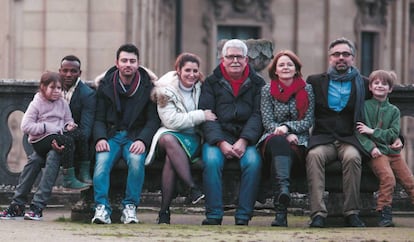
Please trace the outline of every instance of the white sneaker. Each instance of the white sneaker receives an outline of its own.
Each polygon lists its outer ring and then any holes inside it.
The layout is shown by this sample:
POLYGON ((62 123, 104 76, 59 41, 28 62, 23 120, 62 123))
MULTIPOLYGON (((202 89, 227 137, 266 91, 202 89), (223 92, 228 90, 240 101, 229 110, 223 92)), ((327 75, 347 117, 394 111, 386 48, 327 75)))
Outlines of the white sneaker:
POLYGON ((139 223, 139 221, 137 217, 136 206, 132 204, 127 204, 123 210, 122 213, 121 219, 120 219, 122 223, 126 224, 133 223, 139 223))
POLYGON ((111 220, 108 212, 105 207, 105 205, 100 204, 96 206, 95 213, 94 217, 93 217, 91 222, 97 224, 111 224, 111 220))

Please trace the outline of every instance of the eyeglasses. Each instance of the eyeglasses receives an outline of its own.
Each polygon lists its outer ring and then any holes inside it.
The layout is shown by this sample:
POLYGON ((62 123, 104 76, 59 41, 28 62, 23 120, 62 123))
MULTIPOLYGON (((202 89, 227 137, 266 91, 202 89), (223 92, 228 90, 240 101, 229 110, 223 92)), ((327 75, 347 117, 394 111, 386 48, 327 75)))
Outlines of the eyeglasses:
POLYGON ((246 58, 246 56, 238 55, 225 55, 227 56, 223 56, 228 60, 232 60, 231 61, 235 60, 238 61, 242 60, 246 58))
POLYGON ((329 55, 336 57, 340 57, 341 55, 346 58, 347 57, 352 56, 353 54, 349 52, 335 52, 329 55))

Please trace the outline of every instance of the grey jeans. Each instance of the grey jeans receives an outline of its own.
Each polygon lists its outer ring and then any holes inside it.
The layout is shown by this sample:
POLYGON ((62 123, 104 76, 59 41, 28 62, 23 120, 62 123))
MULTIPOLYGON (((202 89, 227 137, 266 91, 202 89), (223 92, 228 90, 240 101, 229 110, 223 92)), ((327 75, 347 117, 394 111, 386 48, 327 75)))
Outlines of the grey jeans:
POLYGON ((47 153, 46 161, 34 151, 28 158, 28 161, 20 175, 19 179, 19 183, 16 188, 12 201, 12 204, 26 205, 27 201, 27 197, 31 190, 34 184, 39 173, 42 173, 38 188, 34 194, 31 204, 32 204, 42 209, 46 206, 49 199, 51 195, 53 186, 56 180, 59 173, 60 165, 60 155, 56 151, 52 150, 47 153), (44 168, 43 173, 42 170, 43 166, 44 168))

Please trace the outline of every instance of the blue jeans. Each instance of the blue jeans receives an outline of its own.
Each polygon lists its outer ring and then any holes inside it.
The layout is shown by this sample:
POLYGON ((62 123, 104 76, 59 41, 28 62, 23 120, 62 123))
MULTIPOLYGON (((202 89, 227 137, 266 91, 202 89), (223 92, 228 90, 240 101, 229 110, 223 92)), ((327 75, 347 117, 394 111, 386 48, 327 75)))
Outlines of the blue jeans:
MULTIPOLYGON (((222 219, 224 213, 223 209, 222 192, 222 174, 225 158, 220 149, 216 146, 212 146, 204 143, 202 151, 202 157, 204 166, 203 171, 203 190, 206 196, 205 204, 206 208, 206 218, 222 219)), ((257 195, 261 172, 261 157, 255 146, 248 146, 243 157, 239 160, 241 169, 241 178, 239 194, 239 203, 235 215, 236 219, 250 220, 252 216, 257 195)))
MULTIPOLYGON (((109 197, 108 197, 110 182, 110 174, 113 167, 121 157, 125 160, 128 167, 125 196, 122 201, 122 205, 133 204, 137 207, 139 205, 142 188, 144 182, 145 170, 145 163, 146 153, 140 154, 133 154, 128 151, 133 142, 127 136, 127 131, 118 131, 115 136, 108 140, 110 148, 110 152, 100 152, 96 153, 96 161, 93 179, 94 193, 95 205, 101 204, 105 206, 110 214, 112 211, 109 202, 109 197)), ((121 176, 119 179, 123 179, 121 176)))

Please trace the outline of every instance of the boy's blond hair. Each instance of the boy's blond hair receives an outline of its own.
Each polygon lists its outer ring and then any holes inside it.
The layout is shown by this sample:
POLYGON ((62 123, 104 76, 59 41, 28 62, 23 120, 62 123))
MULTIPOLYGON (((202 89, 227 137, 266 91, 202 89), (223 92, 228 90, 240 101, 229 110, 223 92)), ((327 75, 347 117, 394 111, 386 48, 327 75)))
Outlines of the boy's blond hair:
POLYGON ((387 82, 390 88, 392 88, 397 78, 397 76, 395 72, 394 71, 376 70, 371 73, 369 77, 369 84, 370 84, 376 79, 378 79, 383 80, 387 82))

